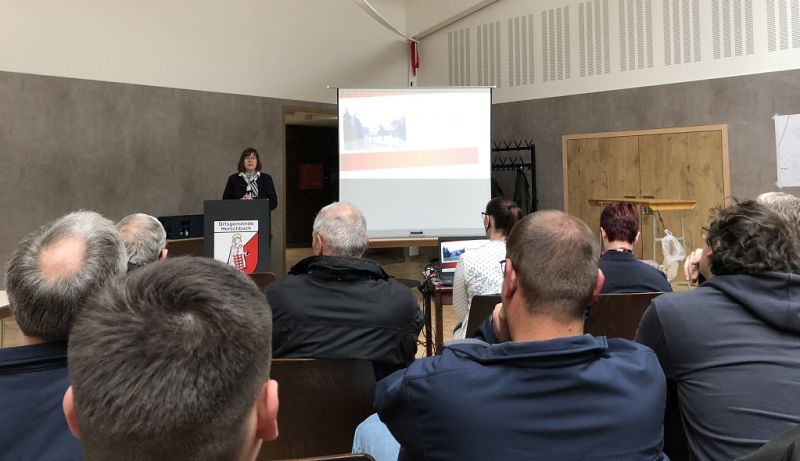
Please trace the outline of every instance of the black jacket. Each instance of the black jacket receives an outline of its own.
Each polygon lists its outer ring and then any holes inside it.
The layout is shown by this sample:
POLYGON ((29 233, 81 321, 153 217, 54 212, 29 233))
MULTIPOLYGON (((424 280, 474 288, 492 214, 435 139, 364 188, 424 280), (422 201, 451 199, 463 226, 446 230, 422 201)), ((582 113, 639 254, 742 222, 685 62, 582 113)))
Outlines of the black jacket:
POLYGON ((413 361, 417 347, 417 340, 423 321, 417 302, 410 289, 386 273, 377 262, 362 258, 345 258, 329 256, 314 256, 304 259, 291 268, 289 274, 270 284, 265 291, 272 308, 273 320, 273 356, 278 357, 305 357, 334 359, 355 358, 373 361, 377 380, 395 370, 403 368, 413 361))
MULTIPOLYGON (((270 210, 274 210, 277 206, 278 202, 277 196, 273 180, 270 175, 262 171, 257 181, 259 195, 254 199, 269 199, 270 210)), ((241 199, 247 192, 247 184, 244 178, 238 175, 240 173, 234 173, 228 178, 222 198, 224 200, 232 199, 235 200, 241 199)))
POLYGON ((647 264, 637 260, 633 253, 611 250, 602 254, 599 261, 599 266, 605 277, 605 283, 602 289, 602 293, 632 293, 655 292, 672 292, 672 288, 663 272, 647 264))

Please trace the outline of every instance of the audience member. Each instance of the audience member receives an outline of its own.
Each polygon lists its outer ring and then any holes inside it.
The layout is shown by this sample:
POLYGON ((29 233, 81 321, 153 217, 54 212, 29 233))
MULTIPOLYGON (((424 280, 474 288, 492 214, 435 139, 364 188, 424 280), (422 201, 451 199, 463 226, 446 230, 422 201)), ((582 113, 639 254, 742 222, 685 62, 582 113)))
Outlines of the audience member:
POLYGON ((800 229, 800 198, 793 195, 781 192, 767 192, 759 195, 756 199, 757 202, 766 206, 774 211, 785 220, 795 230, 800 229))
POLYGON ((128 254, 128 272, 132 271, 145 265, 167 257, 166 240, 166 232, 160 221, 154 217, 146 214, 136 213, 125 217, 116 224, 128 254))
POLYGON ((483 213, 483 224, 488 240, 486 245, 474 251, 464 253, 457 263, 453 284, 453 306, 459 321, 454 332, 454 338, 459 339, 464 338, 466 334, 467 319, 469 314, 472 298, 476 295, 494 294, 499 293, 502 285, 503 276, 499 266, 498 261, 505 258, 506 250, 505 241, 511 230, 523 216, 522 210, 511 200, 504 197, 497 197, 488 202, 483 213))
POLYGON ((417 347, 417 340, 423 321, 417 302, 409 288, 387 274, 378 262, 361 257, 368 244, 365 219, 359 210, 347 203, 334 203, 322 208, 314 222, 312 236, 315 255, 302 260, 290 269, 289 274, 270 284, 265 291, 273 311, 273 352, 276 357, 305 357, 335 359, 349 358, 371 360, 378 379, 393 371, 407 366, 414 358, 417 347))
POLYGON ((34 231, 19 243, 8 264, 6 275, 6 287, 12 311, 23 336, 24 345, 0 349, 0 406, 5 424, 0 434, 0 455, 3 459, 26 460, 82 460, 78 442, 69 431, 61 407, 61 402, 68 385, 67 358, 67 341, 73 322, 73 315, 89 295, 99 288, 107 279, 125 273, 127 256, 114 224, 95 212, 82 211, 66 215, 34 231))
POLYGON ((615 202, 607 205, 600 214, 600 228, 603 245, 603 252, 599 261, 599 265, 605 277, 605 284, 602 293, 666 292, 671 292, 672 288, 663 272, 649 265, 637 260, 633 252, 633 248, 640 235, 639 228, 639 216, 635 205, 628 202, 615 202))
MULTIPOLYGON (((757 202, 766 206, 776 212, 779 216, 785 220, 794 231, 800 232, 800 199, 792 195, 780 192, 767 192, 759 195, 756 199, 757 202)), ((703 248, 698 248, 689 254, 686 259, 684 265, 684 269, 686 280, 692 283, 701 283, 713 276, 707 269, 709 265, 705 265, 706 270, 702 274, 700 271, 700 260, 703 254, 703 248)))
MULTIPOLYGON (((583 317, 586 306, 599 294, 604 280, 598 269, 599 244, 584 222, 558 211, 537 212, 522 219, 508 236, 501 303, 481 328, 481 336, 489 342, 472 339, 448 343, 441 356, 421 359, 377 383, 375 409, 402 447, 399 459, 449 460, 454 459, 508 460, 529 459, 591 459, 662 460, 662 423, 665 400, 665 379, 652 350, 623 339, 609 339, 583 334, 583 317)), ((362 425, 376 422, 374 417, 362 425)))
POLYGON ((255 460, 263 441, 277 438, 277 383, 269 379, 271 318, 268 304, 254 283, 239 271, 223 263, 207 258, 179 257, 147 266, 121 279, 112 280, 78 312, 69 344, 69 371, 72 384, 64 397, 63 406, 70 428, 80 439, 86 460, 136 461, 141 460, 255 460))
POLYGON ((691 453, 698 460, 732 459, 750 452, 800 421, 800 312, 800 247, 794 230, 774 211, 753 201, 746 201, 718 210, 707 231, 706 245, 699 263, 699 272, 714 275, 697 289, 687 292, 664 295, 654 299, 642 319, 635 341, 652 347, 658 356, 667 378, 676 382, 677 394, 691 453))

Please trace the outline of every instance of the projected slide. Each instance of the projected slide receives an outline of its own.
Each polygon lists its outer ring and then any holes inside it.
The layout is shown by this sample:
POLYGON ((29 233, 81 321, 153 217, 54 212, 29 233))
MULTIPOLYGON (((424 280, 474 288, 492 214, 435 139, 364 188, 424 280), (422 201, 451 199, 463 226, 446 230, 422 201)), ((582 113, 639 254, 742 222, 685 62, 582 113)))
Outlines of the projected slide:
POLYGON ((490 92, 486 89, 461 89, 413 90, 409 89, 388 91, 340 90, 339 98, 340 142, 340 173, 342 179, 363 178, 409 178, 488 177, 489 168, 490 92))
POLYGON ((374 237, 407 237, 412 233, 422 232, 427 236, 481 235, 483 231, 480 213, 490 197, 490 126, 491 92, 489 88, 414 88, 390 90, 339 89, 340 200, 351 202, 360 208, 366 216, 369 234, 374 237))

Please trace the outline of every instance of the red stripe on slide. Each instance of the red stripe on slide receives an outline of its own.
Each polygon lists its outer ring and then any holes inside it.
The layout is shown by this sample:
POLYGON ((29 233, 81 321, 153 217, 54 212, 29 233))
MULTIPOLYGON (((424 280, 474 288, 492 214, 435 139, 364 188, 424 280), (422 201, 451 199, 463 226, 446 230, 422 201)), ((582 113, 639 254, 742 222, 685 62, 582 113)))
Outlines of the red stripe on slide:
POLYGON ((466 148, 433 149, 391 152, 377 152, 353 154, 341 154, 340 159, 340 171, 349 171, 401 168, 410 168, 453 165, 465 165, 478 164, 478 149, 474 147, 466 148))
POLYGON ((449 262, 442 262, 441 265, 442 269, 455 269, 457 265, 457 261, 451 261, 449 262))

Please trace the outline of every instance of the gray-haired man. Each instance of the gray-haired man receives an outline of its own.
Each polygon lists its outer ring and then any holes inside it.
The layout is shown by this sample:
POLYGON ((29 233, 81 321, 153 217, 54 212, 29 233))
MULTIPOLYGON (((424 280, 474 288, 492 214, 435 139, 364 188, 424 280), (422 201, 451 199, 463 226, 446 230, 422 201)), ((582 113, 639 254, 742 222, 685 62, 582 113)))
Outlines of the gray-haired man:
POLYGON ((324 207, 318 214, 314 222, 312 236, 315 256, 305 258, 290 269, 289 274, 268 286, 266 292, 273 314, 273 353, 275 357, 305 357, 339 359, 348 358, 372 360, 377 378, 406 366, 414 359, 419 332, 423 321, 416 301, 409 288, 387 274, 378 262, 361 257, 368 244, 365 219, 359 210, 351 205, 337 202, 324 207))
POLYGON ((0 435, 3 459, 81 459, 79 444, 69 431, 61 407, 62 398, 68 386, 67 361, 67 340, 72 326, 74 313, 106 280, 126 270, 127 254, 113 222, 94 212, 81 211, 66 215, 33 232, 20 242, 7 267, 6 288, 16 321, 23 334, 24 345, 0 349, 0 403, 6 423, 0 435))
POLYGON ((128 254, 128 272, 158 260, 166 258, 167 254, 166 243, 166 232, 160 221, 154 217, 143 213, 136 213, 125 217, 117 223, 117 228, 120 234, 128 254))

